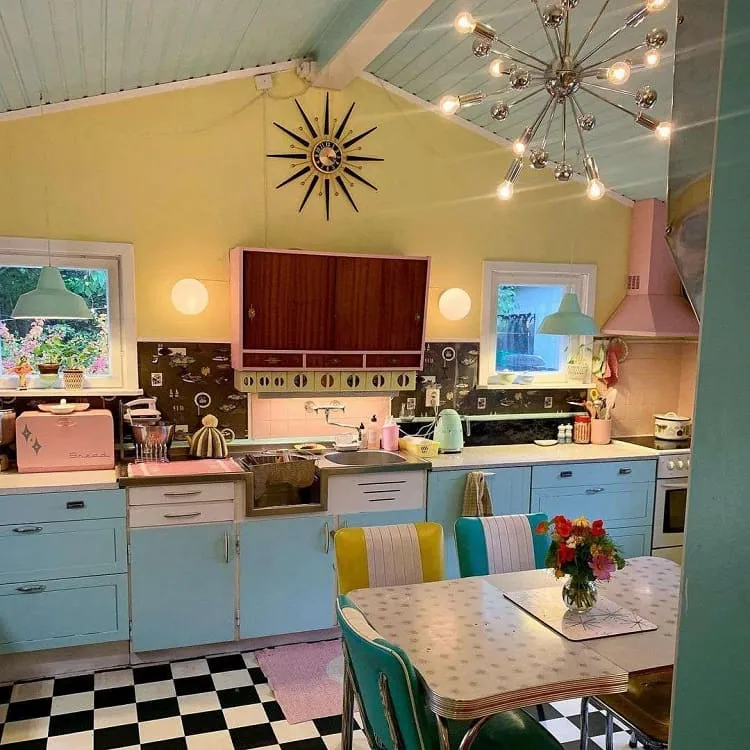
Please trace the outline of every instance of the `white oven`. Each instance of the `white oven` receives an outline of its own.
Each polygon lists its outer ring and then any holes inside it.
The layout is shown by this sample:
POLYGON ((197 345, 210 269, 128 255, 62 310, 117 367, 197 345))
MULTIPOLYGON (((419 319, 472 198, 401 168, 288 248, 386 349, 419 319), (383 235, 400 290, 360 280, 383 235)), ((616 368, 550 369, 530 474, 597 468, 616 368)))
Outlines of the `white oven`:
POLYGON ((662 455, 658 463, 652 543, 652 555, 663 557, 682 563, 682 557, 688 487, 688 477, 690 465, 690 453, 662 455))

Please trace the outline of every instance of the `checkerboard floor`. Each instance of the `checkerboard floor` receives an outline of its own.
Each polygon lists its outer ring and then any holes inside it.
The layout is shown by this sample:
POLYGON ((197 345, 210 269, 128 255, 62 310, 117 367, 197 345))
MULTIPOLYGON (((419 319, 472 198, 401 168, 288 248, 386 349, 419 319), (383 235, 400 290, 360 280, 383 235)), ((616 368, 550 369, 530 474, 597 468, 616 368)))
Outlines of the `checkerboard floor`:
MULTIPOLYGON (((337 750, 340 746, 341 716, 335 716, 297 724, 288 724, 252 652, 207 658, 0 686, 0 747, 15 750, 108 750, 118 748, 157 750, 247 750, 253 747, 275 750, 337 750)), ((579 750, 579 701, 571 700, 544 706, 546 728, 569 750, 579 750)), ((604 749, 604 721, 601 714, 592 711, 590 750, 604 749)), ((615 750, 627 749, 629 734, 619 730, 615 736, 615 750)), ((360 728, 356 728, 354 750, 367 750, 367 743, 360 728)), ((529 710, 536 718, 536 709, 529 710)))

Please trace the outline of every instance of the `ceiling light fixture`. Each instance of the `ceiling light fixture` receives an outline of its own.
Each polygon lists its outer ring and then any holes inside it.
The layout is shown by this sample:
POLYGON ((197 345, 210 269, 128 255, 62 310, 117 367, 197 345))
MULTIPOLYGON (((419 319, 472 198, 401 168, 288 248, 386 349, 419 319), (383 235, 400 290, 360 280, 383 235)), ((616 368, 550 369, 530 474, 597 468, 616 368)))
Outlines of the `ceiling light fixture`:
POLYGON ((596 117, 583 109, 579 95, 586 94, 631 116, 635 123, 653 132, 659 139, 669 139, 673 124, 659 121, 645 114, 657 102, 657 92, 650 86, 641 86, 634 92, 621 88, 632 74, 659 64, 662 50, 668 40, 668 32, 662 28, 656 28, 646 33, 642 42, 611 56, 605 51, 597 61, 596 55, 623 32, 637 27, 650 15, 667 7, 669 0, 646 0, 611 33, 589 50, 586 46, 611 0, 606 0, 578 44, 574 47, 571 36, 571 18, 579 0, 560 0, 541 9, 538 0, 531 0, 539 17, 551 54, 551 59, 545 60, 501 38, 492 27, 476 19, 468 12, 462 12, 453 20, 456 31, 464 35, 474 34, 472 54, 479 58, 496 55, 489 67, 490 77, 497 78, 507 77, 507 86, 499 91, 486 92, 476 91, 459 96, 448 94, 441 99, 438 106, 441 113, 450 117, 465 108, 491 99, 490 114, 493 119, 503 121, 508 117, 513 107, 545 91, 548 97, 538 116, 511 145, 515 157, 496 193, 501 200, 509 200, 526 157, 534 170, 553 165, 556 181, 567 182, 572 178, 573 168, 568 159, 568 127, 574 127, 580 143, 583 168, 588 180, 587 195, 591 200, 599 200, 606 192, 593 156, 587 150, 584 134, 596 128, 596 117), (561 125, 561 159, 555 163, 550 160, 548 148, 553 123, 558 114, 561 125), (624 106, 601 92, 634 98, 635 109, 624 106), (629 55, 645 49, 642 62, 631 60, 629 55), (498 98, 504 95, 517 99, 498 98), (541 140, 535 141, 540 132, 541 140))

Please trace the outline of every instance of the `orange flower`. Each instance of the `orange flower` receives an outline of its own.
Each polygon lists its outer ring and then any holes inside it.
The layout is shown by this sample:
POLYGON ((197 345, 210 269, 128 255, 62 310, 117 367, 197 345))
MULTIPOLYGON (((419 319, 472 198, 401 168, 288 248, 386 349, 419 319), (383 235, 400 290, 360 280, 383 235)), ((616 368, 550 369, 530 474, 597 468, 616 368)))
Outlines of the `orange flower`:
POLYGON ((549 529, 549 521, 541 521, 537 526, 535 532, 538 535, 543 535, 548 533, 549 529))
POLYGON ((561 515, 558 515, 553 519, 556 532, 564 539, 571 535, 573 527, 569 519, 561 515))

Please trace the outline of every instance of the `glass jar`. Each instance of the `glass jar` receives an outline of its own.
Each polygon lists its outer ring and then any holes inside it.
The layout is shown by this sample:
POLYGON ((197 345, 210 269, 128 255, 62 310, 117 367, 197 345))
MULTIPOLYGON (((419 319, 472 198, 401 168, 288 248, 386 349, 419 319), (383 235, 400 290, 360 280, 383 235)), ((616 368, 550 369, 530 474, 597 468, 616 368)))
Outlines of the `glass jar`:
POLYGON ((574 443, 581 444, 586 444, 590 443, 591 433, 591 417, 588 415, 576 415, 574 423, 574 443))
POLYGON ((562 595, 563 601, 570 612, 578 614, 583 614, 591 610, 596 605, 597 599, 597 587, 595 581, 569 576, 562 588, 562 595))

